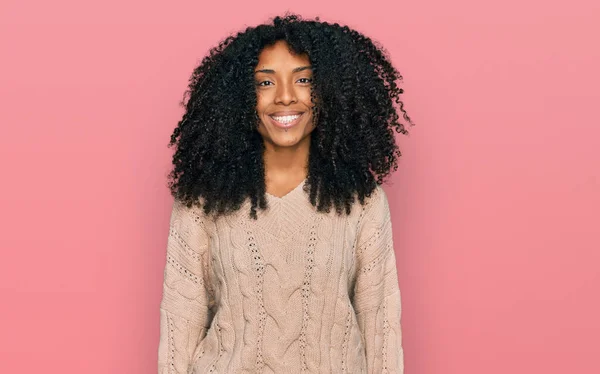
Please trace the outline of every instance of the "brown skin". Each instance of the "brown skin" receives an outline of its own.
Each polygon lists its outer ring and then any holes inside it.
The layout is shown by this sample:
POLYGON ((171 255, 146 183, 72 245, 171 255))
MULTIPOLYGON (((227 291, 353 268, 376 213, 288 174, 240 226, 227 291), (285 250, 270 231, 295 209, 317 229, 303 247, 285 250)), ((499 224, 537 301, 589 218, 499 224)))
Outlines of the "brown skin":
POLYGON ((307 55, 294 55, 288 49, 288 44, 284 41, 278 41, 274 45, 265 47, 259 55, 259 61, 255 69, 255 76, 257 100, 256 110, 260 121, 258 131, 263 138, 265 146, 264 161, 265 165, 266 189, 269 194, 280 197, 286 194, 297 186, 306 178, 308 171, 308 160, 310 144, 310 134, 315 128, 313 121, 311 95, 312 70, 309 68, 294 72, 293 69, 310 66, 310 61, 307 55), (303 112, 299 123, 286 130, 278 127, 272 122, 270 115, 279 112, 290 112, 303 112), (265 73, 258 70, 271 70, 265 73))

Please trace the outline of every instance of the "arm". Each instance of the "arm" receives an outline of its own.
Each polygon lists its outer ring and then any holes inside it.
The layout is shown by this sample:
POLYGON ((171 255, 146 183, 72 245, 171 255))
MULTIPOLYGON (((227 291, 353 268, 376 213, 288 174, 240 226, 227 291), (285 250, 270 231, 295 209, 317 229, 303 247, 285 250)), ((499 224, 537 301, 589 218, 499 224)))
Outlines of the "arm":
POLYGON ((389 207, 387 197, 384 191, 379 185, 371 196, 360 224, 355 255, 355 278, 352 301, 356 314, 358 323, 362 333, 366 354, 368 373, 373 373, 404 374, 404 363, 401 327, 401 297, 398 281, 389 207))
POLYGON ((188 208, 182 203, 175 199, 170 218, 170 227, 167 245, 166 263, 164 271, 163 292, 160 307, 160 337, 158 349, 158 374, 164 374, 188 373, 188 369, 194 358, 194 352, 198 344, 204 337, 210 325, 212 317, 211 309, 214 303, 209 278, 209 239, 204 226, 201 209, 196 207, 188 208))

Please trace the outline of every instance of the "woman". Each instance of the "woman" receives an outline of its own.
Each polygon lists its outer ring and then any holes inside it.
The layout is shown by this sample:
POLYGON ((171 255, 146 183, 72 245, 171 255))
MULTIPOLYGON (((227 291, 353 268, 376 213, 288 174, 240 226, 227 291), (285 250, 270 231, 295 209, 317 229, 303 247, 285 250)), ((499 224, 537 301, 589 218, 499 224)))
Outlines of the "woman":
POLYGON ((381 184, 392 169, 396 171, 399 154, 393 131, 407 133, 393 105, 398 103, 407 120, 396 81, 402 79, 381 50, 369 38, 347 27, 290 15, 274 18, 273 23, 249 28, 215 46, 194 71, 190 81, 185 114, 172 134, 170 146, 176 145, 169 185, 175 200, 171 215, 160 317, 159 373, 402 373, 404 365, 400 323, 401 306, 388 201, 381 184))

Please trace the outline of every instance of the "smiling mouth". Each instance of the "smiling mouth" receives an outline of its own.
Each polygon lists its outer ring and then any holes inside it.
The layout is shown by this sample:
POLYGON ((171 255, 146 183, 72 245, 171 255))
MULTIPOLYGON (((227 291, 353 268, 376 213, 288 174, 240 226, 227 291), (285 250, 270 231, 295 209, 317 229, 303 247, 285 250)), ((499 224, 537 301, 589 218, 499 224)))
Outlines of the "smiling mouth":
POLYGON ((269 117, 272 121, 273 124, 278 127, 286 129, 291 127, 299 123, 304 114, 305 113, 301 113, 296 115, 276 116, 269 115, 269 117))

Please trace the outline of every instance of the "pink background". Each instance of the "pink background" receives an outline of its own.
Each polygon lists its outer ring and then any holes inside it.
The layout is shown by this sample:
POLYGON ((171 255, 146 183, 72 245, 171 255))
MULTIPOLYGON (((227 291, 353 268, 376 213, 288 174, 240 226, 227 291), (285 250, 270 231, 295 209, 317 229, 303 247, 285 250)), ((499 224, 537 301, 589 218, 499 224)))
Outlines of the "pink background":
POLYGON ((390 2, 372 1, 354 8, 346 2, 305 1, 292 8, 275 1, 204 4, 199 1, 158 2, 138 1, 3 1, 0 6, 0 85, 1 161, 0 373, 155 373, 160 299, 171 198, 165 186, 171 151, 165 145, 183 110, 178 105, 192 69, 208 49, 230 33, 261 22, 287 9, 311 17, 348 24, 382 43, 405 78, 405 105, 416 124, 409 137, 398 138, 403 155, 392 185, 385 186, 391 204, 403 306, 403 322, 406 374, 600 373, 600 215, 600 122, 597 116, 600 84, 599 1, 521 1, 486 2, 478 0, 390 2))

